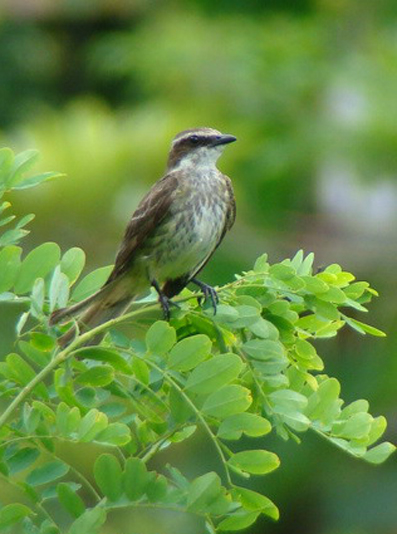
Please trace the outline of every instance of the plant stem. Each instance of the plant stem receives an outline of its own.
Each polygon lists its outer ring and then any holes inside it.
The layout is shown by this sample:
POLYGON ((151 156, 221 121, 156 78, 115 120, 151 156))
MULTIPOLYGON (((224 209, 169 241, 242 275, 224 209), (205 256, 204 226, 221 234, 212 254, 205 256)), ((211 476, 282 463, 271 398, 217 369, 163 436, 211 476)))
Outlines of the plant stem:
MULTIPOLYGON (((146 363, 151 366, 161 374, 162 374, 165 380, 179 393, 194 412, 197 417, 200 421, 215 447, 221 460, 224 467, 227 481, 230 486, 233 486, 229 470, 225 456, 218 442, 217 438, 212 431, 207 422, 201 413, 196 406, 177 383, 176 381, 171 378, 167 372, 162 369, 153 362, 146 359, 146 363)), ((144 358, 138 355, 134 354, 134 356, 140 359, 144 360, 144 358)))
MULTIPOLYGON (((98 334, 102 333, 111 327, 118 324, 129 320, 149 311, 153 311, 158 309, 158 302, 154 304, 145 305, 136 310, 132 311, 123 315, 110 320, 80 335, 66 348, 55 354, 54 359, 35 376, 18 394, 6 409, 0 417, 0 430, 17 408, 39 383, 43 381, 48 375, 62 363, 79 347, 98 334)), ((179 297, 174 298, 174 302, 182 302, 197 298, 201 294, 197 292, 187 297, 179 297)), ((219 291, 222 291, 236 284, 239 284, 245 277, 239 279, 220 288, 219 291)))

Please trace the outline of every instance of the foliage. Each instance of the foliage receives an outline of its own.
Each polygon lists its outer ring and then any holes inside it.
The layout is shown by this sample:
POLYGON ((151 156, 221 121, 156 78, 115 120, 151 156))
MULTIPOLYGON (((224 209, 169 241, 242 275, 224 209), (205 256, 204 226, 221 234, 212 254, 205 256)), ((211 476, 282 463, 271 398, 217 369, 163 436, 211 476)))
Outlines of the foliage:
MULTIPOLYGON (((345 324, 362 334, 384 336, 381 331, 349 315, 367 311, 365 306, 377 292, 334 263, 321 272, 313 273, 313 254, 297 253, 294 258, 270 266, 263 254, 252 268, 218 290, 221 302, 215 315, 207 303, 201 310, 195 294, 186 289, 175 299, 180 305, 169 324, 158 319, 159 307, 153 299, 145 299, 125 315, 77 336, 69 346, 61 350, 55 342, 60 330, 48 325, 49 314, 56 308, 85 297, 101 286, 110 268, 101 268, 78 281, 86 260, 83 251, 74 247, 63 254, 55 243, 43 243, 21 259, 22 249, 17 245, 27 231, 22 228, 33 218, 27 215, 0 237, 1 301, 24 303, 25 309, 16 326, 16 349, 0 363, 0 397, 7 406, 0 417, 0 473, 6 484, 13 486, 21 498, 0 508, 0 531, 15 527, 25 534, 63 533, 74 534, 99 534, 109 512, 120 508, 161 508, 189 512, 202 518, 208 533, 241 530, 254 523, 261 514, 277 521, 279 513, 275 504, 267 497, 245 486, 251 475, 265 475, 279 468, 279 456, 267 449, 264 437, 272 431, 285 440, 301 441, 299 435, 310 429, 354 457, 375 464, 383 462, 395 448, 389 442, 378 443, 386 427, 385 417, 372 417, 366 399, 344 405, 338 380, 324 374, 324 364, 313 342, 335 336, 345 324), (159 471, 151 469, 151 462, 158 452, 196 438, 199 428, 207 435, 217 456, 219 473, 211 470, 189 481, 176 466, 167 465, 159 471), (95 460, 88 474, 60 454, 60 443, 77 448, 88 444, 95 460), (70 519, 66 529, 49 513, 56 501, 70 519), (131 337, 116 328, 127 322, 142 326, 143 335, 131 337), (100 332, 107 335, 100 346, 83 346, 100 332)), ((0 187, 2 193, 33 186, 56 176, 55 172, 26 178, 25 172, 36 156, 30 151, 15 157, 10 150, 0 150, 0 187)), ((1 220, 2 226, 13 222, 12 215, 1 220)), ((2 202, 3 210, 10 207, 9 202, 2 202)))

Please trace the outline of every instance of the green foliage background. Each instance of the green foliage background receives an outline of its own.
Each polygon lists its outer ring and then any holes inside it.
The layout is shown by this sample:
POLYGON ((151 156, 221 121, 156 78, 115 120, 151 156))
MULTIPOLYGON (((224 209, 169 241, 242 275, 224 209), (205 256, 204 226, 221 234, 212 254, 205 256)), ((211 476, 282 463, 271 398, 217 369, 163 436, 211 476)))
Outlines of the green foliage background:
MULTIPOLYGON (((0 18, 0 118, 2 143, 18 150, 32 147, 41 150, 40 169, 60 169, 67 177, 19 194, 12 199, 17 212, 38 214, 26 243, 31 248, 44 241, 56 241, 65 249, 80 245, 87 253, 89 270, 110 263, 127 219, 146 189, 162 172, 170 138, 179 130, 196 125, 213 125, 240 138, 221 160, 221 168, 233 177, 238 201, 238 223, 204 273, 207 282, 222 284, 242 269, 248 269, 261 251, 268 251, 272 262, 294 255, 297 249, 314 250, 319 265, 337 262, 377 288, 382 296, 372 308, 372 322, 388 333, 387 340, 367 340, 343 330, 337 341, 319 345, 330 373, 343 381, 345 398, 368 397, 374 413, 385 413, 392 422, 395 417, 395 303, 392 297, 395 285, 396 145, 396 7, 391 0, 374 3, 364 0, 277 2, 200 1, 176 2, 59 2, 56 6, 32 1, 28 3, 2 2, 0 18)), ((278 524, 259 525, 258 532, 289 532, 299 524, 303 532, 324 534, 387 533, 396 529, 395 498, 397 475, 394 458, 376 470, 348 459, 310 437, 303 445, 281 448, 282 469, 266 479, 266 492, 285 512, 278 524)), ((4 355, 11 351, 11 333, 7 323, 17 312, 15 305, 2 305, 4 355)), ((192 477, 199 475, 203 444, 198 450, 184 449, 183 459, 192 477)), ((396 442, 393 423, 386 438, 396 442)))

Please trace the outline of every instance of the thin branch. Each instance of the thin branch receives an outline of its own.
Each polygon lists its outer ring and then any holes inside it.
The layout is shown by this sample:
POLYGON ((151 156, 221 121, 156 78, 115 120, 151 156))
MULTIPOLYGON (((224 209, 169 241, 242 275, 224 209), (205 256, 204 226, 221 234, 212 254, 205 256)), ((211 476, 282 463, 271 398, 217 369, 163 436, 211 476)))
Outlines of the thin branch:
POLYGON ((234 486, 233 485, 230 475, 229 468, 227 464, 227 461, 215 435, 212 431, 206 420, 196 406, 177 383, 169 374, 158 366, 153 362, 138 355, 134 353, 133 356, 143 360, 154 369, 158 371, 171 386, 176 389, 193 411, 198 419, 199 419, 205 430, 209 436, 215 447, 221 460, 224 467, 227 481, 230 486, 234 486))

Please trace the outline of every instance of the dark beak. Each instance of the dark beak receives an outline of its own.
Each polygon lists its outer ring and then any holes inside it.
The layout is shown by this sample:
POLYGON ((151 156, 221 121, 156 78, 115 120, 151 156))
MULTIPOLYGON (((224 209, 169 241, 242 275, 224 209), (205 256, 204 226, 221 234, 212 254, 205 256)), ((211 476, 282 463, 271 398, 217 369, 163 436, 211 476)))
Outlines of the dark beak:
POLYGON ((226 134, 222 135, 220 135, 215 137, 212 143, 212 146, 224 145, 225 144, 231 143, 236 141, 236 137, 232 135, 226 134))

